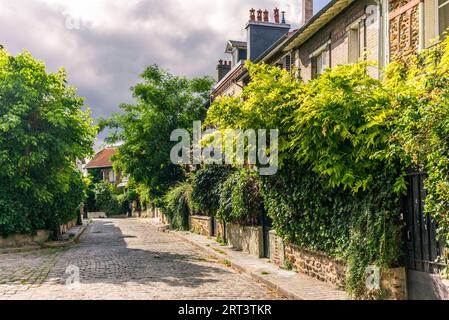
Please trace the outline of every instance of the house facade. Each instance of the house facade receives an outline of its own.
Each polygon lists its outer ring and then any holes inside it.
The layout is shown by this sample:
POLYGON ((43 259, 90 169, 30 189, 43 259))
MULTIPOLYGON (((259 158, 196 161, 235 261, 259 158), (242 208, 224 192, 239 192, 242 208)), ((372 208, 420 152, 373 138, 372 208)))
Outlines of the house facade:
POLYGON ((301 24, 300 29, 290 31, 290 25, 286 23, 283 12, 276 8, 272 15, 266 10, 250 10, 250 17, 246 27, 248 38, 244 41, 229 41, 225 52, 231 56, 230 61, 220 60, 217 67, 218 81, 211 95, 212 100, 221 95, 235 96, 240 93, 249 80, 244 64, 246 60, 280 66, 292 72, 304 81, 309 81, 317 77, 325 68, 345 64, 355 63, 361 60, 371 61, 375 65, 368 67, 369 74, 375 78, 381 78, 383 68, 390 62, 394 60, 408 61, 411 55, 422 49, 431 47, 442 37, 449 26, 449 0, 332 0, 313 16, 313 0, 300 0, 302 11, 298 20, 301 24))
MULTIPOLYGON (((275 9, 271 18, 268 10, 251 10, 249 21, 246 26, 247 36, 246 41, 229 41, 225 52, 231 56, 230 61, 220 61, 218 67, 218 81, 211 95, 211 101, 222 95, 237 96, 251 80, 243 63, 247 60, 257 63, 264 63, 283 68, 292 73, 298 78, 307 82, 319 76, 324 69, 365 60, 374 62, 367 70, 371 77, 381 79, 383 70, 391 61, 402 61, 406 63, 420 50, 431 47, 442 38, 449 27, 449 0, 332 0, 322 9, 313 16, 313 0, 301 0, 302 11, 298 19, 300 26, 297 30, 291 30, 279 9, 275 9), (264 37, 270 32, 270 38, 264 37)), ((408 296, 412 299, 449 299, 449 286, 438 276, 442 266, 436 261, 441 251, 435 236, 435 223, 424 214, 424 202, 422 197, 426 192, 424 186, 425 174, 410 175, 410 188, 407 200, 411 207, 404 210, 404 219, 407 224, 405 241, 407 246, 406 272, 408 296)), ((274 262, 277 257, 270 257, 274 262)))
POLYGON ((84 169, 98 178, 109 183, 119 186, 122 182, 122 178, 120 172, 115 172, 113 168, 113 163, 112 158, 117 152, 117 148, 105 148, 96 154, 93 159, 88 162, 85 166, 84 169))

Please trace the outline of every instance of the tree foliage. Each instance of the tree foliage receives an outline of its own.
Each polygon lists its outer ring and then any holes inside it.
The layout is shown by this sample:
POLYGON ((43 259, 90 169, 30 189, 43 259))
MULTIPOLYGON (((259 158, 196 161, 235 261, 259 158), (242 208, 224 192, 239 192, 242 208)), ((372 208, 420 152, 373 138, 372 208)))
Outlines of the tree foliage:
POLYGON ((121 105, 122 112, 100 123, 115 130, 108 140, 123 142, 115 158, 115 165, 125 174, 131 176, 135 183, 145 185, 153 198, 161 198, 168 190, 179 182, 186 179, 186 172, 182 167, 172 164, 170 160, 170 152, 175 143, 170 142, 170 135, 174 129, 191 129, 194 121, 203 119, 206 111, 205 105, 209 99, 208 95, 213 81, 207 77, 188 79, 181 77, 174 76, 154 65, 147 68, 141 76, 143 81, 132 88, 134 98, 138 100, 136 104, 125 104, 121 105))
POLYGON ((83 111, 84 104, 83 99, 77 96, 75 89, 68 86, 64 69, 54 73, 47 73, 44 64, 35 60, 28 52, 12 57, 4 50, 0 50, 0 169, 0 234, 4 236, 14 233, 32 233, 41 228, 53 228, 73 217, 84 196, 82 175, 77 169, 77 161, 92 153, 93 140, 96 132, 89 110, 83 111))
POLYGON ((449 247, 449 177, 449 41, 447 37, 443 42, 429 49, 422 51, 410 65, 406 66, 396 63, 392 64, 387 71, 386 85, 395 97, 394 106, 396 113, 395 121, 396 127, 391 138, 392 142, 391 147, 394 152, 403 154, 404 160, 414 166, 416 170, 425 170, 428 174, 428 179, 424 182, 428 193, 426 200, 426 211, 432 215, 438 223, 438 231, 439 239, 445 247, 449 247))

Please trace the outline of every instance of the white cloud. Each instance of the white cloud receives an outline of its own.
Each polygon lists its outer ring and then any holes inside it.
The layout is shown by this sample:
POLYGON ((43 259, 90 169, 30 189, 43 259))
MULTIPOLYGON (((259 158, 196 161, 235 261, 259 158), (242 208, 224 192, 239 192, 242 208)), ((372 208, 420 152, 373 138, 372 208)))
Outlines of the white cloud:
POLYGON ((86 97, 86 104, 91 106, 96 117, 104 117, 114 111, 118 111, 118 104, 132 100, 129 88, 138 81, 138 74, 142 72, 147 65, 156 63, 176 74, 190 76, 208 74, 214 76, 216 61, 224 56, 225 43, 229 39, 244 39, 244 28, 251 7, 272 10, 277 7, 288 12, 287 17, 290 21, 299 17, 299 1, 295 0, 138 0, 79 0, 75 1, 57 0, 0 0, 0 42, 12 55, 27 49, 37 58, 46 62, 49 70, 54 71, 63 66, 68 70, 70 84, 79 89, 79 94, 86 97))

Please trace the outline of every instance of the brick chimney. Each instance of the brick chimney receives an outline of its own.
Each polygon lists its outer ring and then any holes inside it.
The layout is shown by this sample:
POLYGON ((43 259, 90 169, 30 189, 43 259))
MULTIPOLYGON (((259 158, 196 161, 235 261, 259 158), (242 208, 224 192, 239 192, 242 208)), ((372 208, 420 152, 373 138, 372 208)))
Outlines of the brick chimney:
POLYGON ((291 26, 286 23, 284 13, 280 16, 280 11, 277 7, 274 11, 274 21, 270 21, 270 14, 268 10, 257 10, 257 17, 255 21, 250 19, 246 27, 247 33, 247 59, 254 62, 259 56, 289 32, 291 26))
POLYGON ((304 25, 306 23, 312 18, 313 14, 313 0, 300 0, 301 2, 300 22, 300 25, 304 25))
POLYGON ((256 11, 253 7, 250 11, 250 21, 255 21, 256 19, 255 11, 256 13, 256 11))
POLYGON ((231 61, 224 61, 220 59, 218 62, 217 69, 217 76, 218 82, 222 80, 232 68, 232 64, 231 61))
POLYGON ((263 21, 265 22, 269 22, 269 11, 267 10, 266 9, 263 13, 263 21))
POLYGON ((274 22, 278 24, 280 23, 280 10, 277 8, 275 8, 274 11, 274 22))
POLYGON ((257 12, 257 21, 262 22, 262 16, 263 12, 260 8, 257 12))

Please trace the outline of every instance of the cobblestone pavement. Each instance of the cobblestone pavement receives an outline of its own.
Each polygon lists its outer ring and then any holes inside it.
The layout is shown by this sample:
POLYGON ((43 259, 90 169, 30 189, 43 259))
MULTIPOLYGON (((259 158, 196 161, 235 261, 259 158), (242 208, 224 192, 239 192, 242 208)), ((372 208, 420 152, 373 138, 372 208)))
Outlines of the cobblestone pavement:
POLYGON ((281 297, 263 285, 240 273, 216 261, 206 257, 192 246, 173 235, 160 232, 144 220, 129 219, 94 220, 78 244, 68 250, 45 250, 26 253, 19 253, 0 255, 0 299, 158 299, 277 299, 281 297), (71 281, 77 276, 79 270, 79 283, 71 281))

